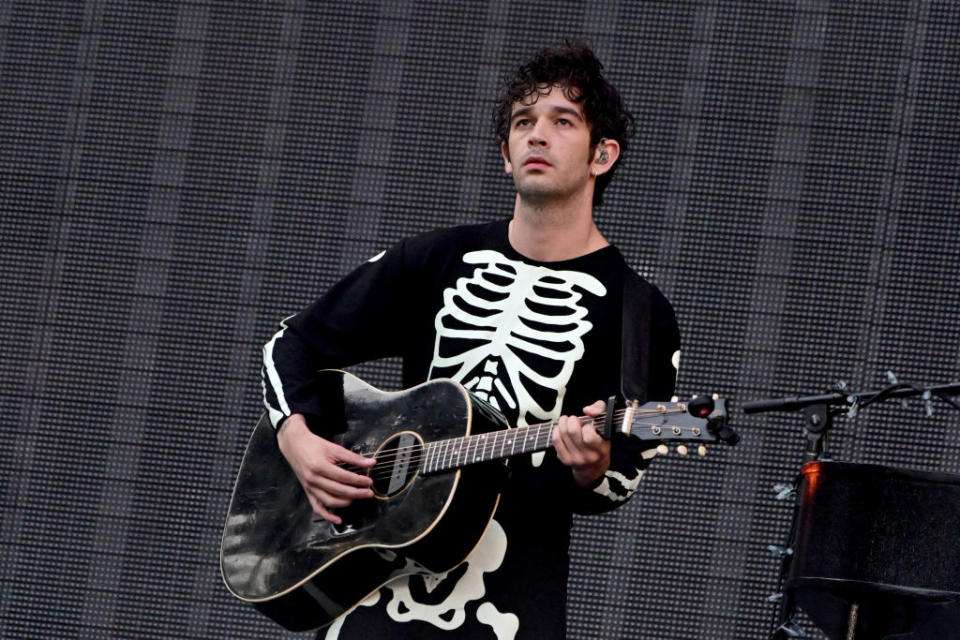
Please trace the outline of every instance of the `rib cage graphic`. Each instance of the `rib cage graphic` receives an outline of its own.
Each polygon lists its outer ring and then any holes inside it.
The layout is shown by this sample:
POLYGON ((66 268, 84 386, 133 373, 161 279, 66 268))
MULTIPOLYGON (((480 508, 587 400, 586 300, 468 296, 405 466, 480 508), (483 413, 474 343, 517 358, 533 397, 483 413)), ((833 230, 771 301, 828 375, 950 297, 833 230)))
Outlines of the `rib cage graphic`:
POLYGON ((516 411, 518 426, 558 417, 572 369, 584 353, 583 336, 594 326, 586 319, 587 310, 580 302, 585 292, 604 297, 606 289, 599 280, 585 273, 530 265, 507 258, 496 250, 467 252, 463 258, 465 263, 478 265, 471 276, 458 279, 455 286, 444 291, 444 305, 435 318, 436 339, 429 377, 447 376, 460 382, 477 395, 509 414, 516 411))

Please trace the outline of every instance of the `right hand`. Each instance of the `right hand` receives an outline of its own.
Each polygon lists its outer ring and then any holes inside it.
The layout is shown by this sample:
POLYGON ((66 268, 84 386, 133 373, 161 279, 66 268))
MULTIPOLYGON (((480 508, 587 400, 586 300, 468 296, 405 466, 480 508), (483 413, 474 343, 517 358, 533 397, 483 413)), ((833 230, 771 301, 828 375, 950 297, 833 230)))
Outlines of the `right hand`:
POLYGON ((277 437, 280 450, 289 463, 300 482, 315 513, 335 524, 341 524, 341 518, 333 513, 332 509, 348 506, 353 500, 373 497, 372 480, 369 476, 352 472, 339 465, 343 463, 363 469, 370 468, 376 461, 372 458, 367 458, 316 435, 309 429, 303 414, 292 414, 282 423, 277 437))

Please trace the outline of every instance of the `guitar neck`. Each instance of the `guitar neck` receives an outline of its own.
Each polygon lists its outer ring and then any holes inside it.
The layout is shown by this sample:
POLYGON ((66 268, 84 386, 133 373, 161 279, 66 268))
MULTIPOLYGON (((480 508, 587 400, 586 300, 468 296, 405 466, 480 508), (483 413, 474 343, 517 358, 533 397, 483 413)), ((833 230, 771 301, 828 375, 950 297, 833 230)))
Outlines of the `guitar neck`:
MULTIPOLYGON (((462 437, 450 438, 428 443, 425 445, 423 473, 432 473, 446 471, 464 467, 473 464, 507 458, 515 455, 546 450, 552 447, 552 433, 557 421, 553 421, 526 426, 462 437)), ((580 417, 586 423, 596 425, 598 421, 603 422, 604 415, 596 418, 580 417)))
MULTIPOLYGON (((651 402, 642 406, 634 405, 613 412, 608 436, 617 431, 643 441, 661 442, 668 441, 699 442, 714 442, 721 440, 733 446, 740 438, 733 430, 725 426, 726 411, 724 401, 719 399, 705 403, 700 402, 699 406, 676 402, 665 403, 651 402), (692 416, 690 410, 696 411, 700 417, 692 416)), ((447 471, 478 463, 502 459, 516 455, 546 450, 552 447, 552 434, 557 420, 537 424, 468 436, 449 438, 424 444, 422 472, 427 473, 447 471)), ((607 413, 593 418, 581 416, 583 422, 602 432, 606 432, 607 413)))

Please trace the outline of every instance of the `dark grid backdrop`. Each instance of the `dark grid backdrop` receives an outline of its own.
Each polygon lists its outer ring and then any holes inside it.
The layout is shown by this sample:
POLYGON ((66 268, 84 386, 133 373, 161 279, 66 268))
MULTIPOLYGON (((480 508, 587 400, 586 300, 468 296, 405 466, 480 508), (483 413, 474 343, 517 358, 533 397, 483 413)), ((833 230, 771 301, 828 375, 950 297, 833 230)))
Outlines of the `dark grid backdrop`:
MULTIPOLYGON (((0 636, 7 638, 290 638, 226 593, 217 572, 219 534, 237 464, 259 409, 258 352, 280 318, 297 310, 349 269, 402 236, 439 226, 506 216, 513 200, 487 122, 497 76, 541 44, 578 34, 590 40, 639 117, 639 138, 597 215, 603 232, 675 302, 685 337, 679 387, 686 394, 713 390, 735 400, 820 391, 839 378, 858 390, 882 385, 888 368, 907 381, 934 383, 958 378, 960 302, 957 212, 960 86, 960 6, 955 1, 797 2, 425 2, 43 2, 0 0, 0 498, 0 636)), ((804 442, 795 416, 736 417, 744 442, 703 459, 659 458, 637 498, 613 514, 578 522, 575 535, 570 638, 762 639, 771 631, 777 563, 765 546, 784 539, 791 509, 774 500, 771 485, 791 478, 803 460, 804 442)), ((960 423, 942 406, 932 419, 894 403, 837 426, 834 451, 843 459, 960 473, 960 423)), ((365 367, 372 382, 395 387, 396 362, 365 367)))

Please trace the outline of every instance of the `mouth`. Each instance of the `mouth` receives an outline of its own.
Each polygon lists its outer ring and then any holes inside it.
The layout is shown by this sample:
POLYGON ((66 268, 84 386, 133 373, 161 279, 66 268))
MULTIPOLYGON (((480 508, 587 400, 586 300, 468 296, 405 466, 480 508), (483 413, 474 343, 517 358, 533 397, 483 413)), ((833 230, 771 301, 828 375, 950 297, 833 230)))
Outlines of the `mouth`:
POLYGON ((534 168, 541 168, 548 167, 552 166, 546 159, 541 156, 531 156, 524 161, 524 166, 534 168))

